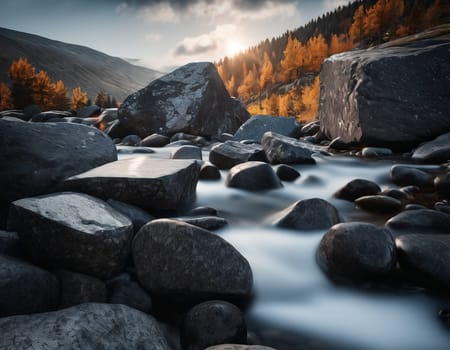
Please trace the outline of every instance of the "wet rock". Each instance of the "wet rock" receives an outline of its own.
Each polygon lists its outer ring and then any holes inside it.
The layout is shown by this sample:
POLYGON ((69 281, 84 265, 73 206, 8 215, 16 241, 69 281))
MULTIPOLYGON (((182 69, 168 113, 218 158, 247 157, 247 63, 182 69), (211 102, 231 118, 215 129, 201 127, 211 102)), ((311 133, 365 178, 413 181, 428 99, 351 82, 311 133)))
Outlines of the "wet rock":
POLYGON ((450 194, 450 173, 449 173, 435 177, 433 183, 435 188, 438 193, 442 195, 449 196, 450 194))
POLYGON ((392 150, 388 148, 374 147, 364 147, 361 152, 361 156, 368 158, 376 158, 386 156, 388 156, 392 154, 392 150))
POLYGON ((127 274, 122 274, 107 282, 108 290, 108 302, 114 304, 122 304, 141 311, 147 313, 151 312, 152 306, 152 300, 149 294, 137 283, 131 280, 130 276, 127 274))
POLYGON ((332 139, 328 146, 329 149, 338 150, 344 151, 353 149, 354 145, 351 143, 346 142, 339 136, 332 139))
POLYGON ((230 343, 237 343, 246 344, 247 340, 247 327, 243 316, 240 310, 232 304, 222 301, 209 301, 200 304, 192 308, 187 314, 183 322, 180 338, 183 349, 194 350, 203 350, 209 346, 230 343))
POLYGON ((62 185, 62 189, 87 193, 100 198, 110 198, 141 207, 146 209, 175 210, 192 202, 194 198, 198 179, 198 167, 195 161, 183 160, 151 159, 143 156, 116 161, 67 179, 62 185))
POLYGON ((175 134, 170 138, 171 143, 174 143, 178 141, 188 141, 192 143, 190 144, 200 147, 207 146, 208 142, 204 137, 190 134, 182 132, 179 132, 175 134))
POLYGON ((170 148, 168 147, 176 147, 187 146, 191 146, 195 145, 192 141, 184 140, 180 140, 172 142, 171 142, 164 147, 170 148))
POLYGON ((197 207, 189 211, 188 215, 195 216, 195 215, 200 216, 217 216, 218 214, 217 210, 215 208, 209 207, 199 206, 201 207, 197 207))
POLYGON ((426 209, 428 208, 424 206, 419 204, 411 203, 409 204, 407 204, 404 208, 404 210, 413 210, 426 209))
POLYGON ((402 204, 400 200, 393 198, 389 196, 381 195, 372 195, 368 196, 364 196, 359 198, 355 200, 356 205, 362 209, 375 212, 389 214, 396 213, 400 211, 402 207, 402 204))
POLYGON ((442 162, 446 161, 450 159, 450 133, 446 133, 439 136, 435 139, 431 141, 424 143, 417 148, 413 153, 411 157, 413 159, 424 162, 442 162))
POLYGON ((125 216, 129 218, 133 225, 134 232, 137 232, 144 225, 148 222, 154 219, 154 217, 144 210, 136 206, 125 203, 111 199, 107 199, 107 203, 116 210, 125 216))
POLYGON ((24 252, 37 264, 52 267, 66 269, 87 274, 103 279, 109 278, 123 269, 130 252, 130 245, 133 233, 131 221, 104 202, 96 198, 82 194, 66 192, 18 200, 12 203, 9 220, 9 226, 13 227, 19 235, 24 252))
POLYGON ((320 267, 330 276, 339 278, 341 277, 361 279, 368 279, 388 274, 394 269, 396 262, 396 254, 395 243, 389 231, 385 229, 372 224, 353 222, 351 223, 342 223, 334 226, 325 234, 320 243, 317 256, 320 267))
POLYGON ((131 134, 133 135, 128 135, 122 139, 121 144, 121 145, 128 146, 139 146, 141 141, 141 137, 137 135, 131 134))
POLYGON ((437 202, 434 205, 434 209, 450 215, 450 204, 448 200, 443 200, 445 201, 437 202))
POLYGON ((7 203, 20 198, 51 192, 57 184, 65 178, 82 172, 117 159, 116 149, 110 138, 98 130, 81 125, 66 123, 45 124, 39 123, 21 123, 4 121, 0 120, 0 164, 2 164, 0 171, 0 189, 1 197, 0 202, 7 203))
POLYGON ((295 139, 271 132, 266 132, 261 141, 261 142, 269 162, 273 164, 278 164, 282 163, 289 164, 308 164, 315 163, 314 159, 312 158, 313 150, 311 145, 305 142, 299 141, 295 139))
MULTIPOLYGON (((302 126, 301 131, 301 135, 304 136, 312 136, 316 134, 316 133, 320 131, 320 123, 317 121, 312 121, 302 126)), ((289 136, 291 135, 287 135, 285 136, 289 136)))
MULTIPOLYGON (((13 315, 24 314, 53 310, 58 305, 59 291, 59 287, 57 278, 47 271, 25 262, 6 255, 0 254, 0 318, 13 315)), ((2 340, 6 335, 3 328, 0 326, 2 330, 2 337, 0 337, 0 348, 8 348, 1 346, 2 340)), ((14 347, 9 348, 14 349, 14 347)))
POLYGON ((59 307, 60 309, 88 302, 97 302, 102 303, 106 302, 107 294, 106 286, 104 282, 94 277, 66 270, 57 270, 55 273, 59 280, 60 284, 60 300, 59 307))
POLYGON ((261 162, 252 161, 237 165, 230 169, 230 170, 225 181, 227 186, 230 187, 242 189, 250 191, 258 191, 275 189, 283 187, 278 177, 270 165, 269 164, 261 162))
POLYGON ((228 224, 227 220, 221 217, 213 216, 186 216, 182 217, 178 217, 173 219, 184 222, 204 229, 212 231, 222 228, 228 224))
POLYGON ((219 170, 215 165, 208 163, 203 163, 200 169, 199 178, 199 179, 204 180, 219 180, 221 179, 221 175, 219 170))
POLYGON ((95 105, 91 105, 89 106, 83 107, 77 110, 76 115, 79 118, 86 118, 100 115, 102 111, 100 106, 95 105))
POLYGON ((399 200, 402 202, 406 202, 412 200, 413 198, 412 196, 408 194, 404 191, 397 189, 386 189, 379 193, 382 195, 388 196, 399 200))
POLYGON ((197 146, 193 146, 188 145, 190 146, 183 146, 171 153, 171 158, 174 159, 189 159, 202 160, 202 153, 201 149, 197 146))
POLYGON ((164 76, 151 82, 148 86, 127 97, 118 110, 119 118, 123 125, 142 137, 145 137, 154 133, 173 134, 179 132, 184 132, 196 135, 219 135, 224 132, 234 133, 249 117, 248 113, 239 101, 230 97, 214 65, 208 62, 201 62, 187 64, 164 76))
POLYGON ((401 165, 395 165, 391 168, 390 173, 392 181, 398 185, 404 186, 409 185, 421 187, 426 187, 431 185, 433 180, 432 176, 423 171, 419 169, 401 165))
POLYGON ((294 168, 290 166, 285 164, 282 164, 276 167, 276 173, 279 178, 283 181, 290 182, 294 181, 300 177, 300 173, 294 168))
POLYGON ((382 189, 375 183, 371 181, 364 179, 354 179, 349 182, 343 187, 337 191, 334 195, 337 198, 353 201, 360 197, 378 194, 382 189))
POLYGON ((413 210, 405 211, 393 217, 386 222, 386 226, 391 229, 404 232, 409 234, 413 233, 417 233, 421 234, 426 233, 450 233, 449 229, 450 227, 450 216, 442 212, 429 209, 422 209, 420 210, 413 210))
POLYGON ((118 114, 117 112, 118 108, 107 108, 103 110, 98 117, 99 122, 107 126, 110 123, 118 119, 118 114))
POLYGON ((301 200, 296 202, 287 208, 276 214, 276 218, 273 224, 276 226, 291 229, 306 230, 327 229, 340 222, 338 211, 332 204, 322 199, 316 198, 301 200))
POLYGON ((448 114, 450 103, 444 92, 450 89, 448 57, 448 50, 450 46, 448 39, 437 39, 418 41, 402 46, 388 44, 367 50, 354 50, 331 56, 323 62, 320 75, 321 89, 319 116, 322 131, 330 138, 341 137, 344 142, 354 142, 367 145, 404 149, 435 137, 450 130, 450 121, 448 114), (421 67, 412 73, 412 67, 421 67))
POLYGON ((301 126, 294 117, 276 117, 269 115, 256 115, 247 120, 236 132, 233 138, 234 141, 250 140, 254 140, 259 144, 265 132, 271 131, 282 135, 295 138, 299 136, 301 126))
POLYGON ((152 134, 146 137, 141 141, 140 146, 151 147, 163 147, 170 143, 170 139, 167 136, 155 133, 152 134))
POLYGON ((3 334, 0 340, 0 349, 26 349, 30 348, 51 350, 64 349, 133 349, 166 350, 170 349, 156 320, 152 317, 123 305, 91 303, 86 303, 66 309, 40 314, 15 316, 0 319, 0 328, 3 334))
POLYGON ((260 145, 254 144, 249 144, 249 145, 234 141, 227 141, 224 143, 218 144, 212 147, 209 156, 209 161, 220 169, 229 169, 236 165, 249 161, 265 161, 266 157, 265 153, 263 149, 260 145))
POLYGON ((450 235, 409 234, 400 236, 396 238, 397 252, 398 260, 402 269, 410 273, 412 277, 416 279, 419 283, 423 281, 431 284, 450 288, 450 235))
POLYGON ((0 230, 0 254, 8 255, 11 256, 15 257, 19 257, 22 255, 21 252, 21 248, 19 242, 19 238, 16 232, 12 232, 0 230))
POLYGON ((107 134, 111 139, 115 139, 117 138, 121 139, 125 137, 130 134, 130 130, 127 129, 120 121, 121 120, 115 120, 104 130, 105 134, 107 134))
POLYGON ((195 226, 169 219, 161 219, 150 222, 139 231, 133 242, 132 252, 138 278, 142 286, 153 295, 162 295, 166 298, 203 301, 214 298, 227 300, 231 298, 248 298, 251 292, 252 284, 252 273, 249 263, 236 249, 220 237, 195 226))

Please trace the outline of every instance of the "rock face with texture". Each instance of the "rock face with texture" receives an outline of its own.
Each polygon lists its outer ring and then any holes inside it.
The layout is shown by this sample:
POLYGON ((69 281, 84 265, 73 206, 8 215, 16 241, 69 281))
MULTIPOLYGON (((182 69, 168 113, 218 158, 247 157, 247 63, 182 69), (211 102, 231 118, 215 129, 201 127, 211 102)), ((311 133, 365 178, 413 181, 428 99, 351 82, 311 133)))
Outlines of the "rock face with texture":
POLYGON ((127 97, 120 107, 118 111, 120 121, 126 128, 143 137, 156 133, 172 135, 178 132, 186 132, 191 134, 208 136, 219 135, 224 132, 234 133, 249 117, 248 113, 239 101, 230 97, 214 65, 208 62, 188 64, 160 78, 153 81, 145 88, 127 97))
POLYGON ((262 138, 261 142, 269 162, 273 164, 278 164, 282 163, 289 164, 304 164, 315 163, 314 159, 311 157, 313 153, 313 148, 310 144, 272 132, 266 132, 262 138))
POLYGON ((450 89, 449 39, 436 39, 419 41, 403 46, 388 44, 372 49, 352 51, 334 55, 324 61, 320 75, 321 86, 319 118, 322 132, 331 139, 341 137, 343 141, 384 147, 405 148, 434 138, 450 130, 450 120, 447 115, 450 108, 450 100, 446 94, 450 89))
POLYGON ((69 349, 79 350, 84 349, 125 349, 166 350, 170 349, 156 320, 152 317, 123 305, 88 303, 57 311, 39 314, 9 317, 0 319, 0 328, 2 332, 0 339, 0 349, 44 349, 48 350, 69 349))
POLYGON ((85 171, 117 159, 116 151, 112 140, 100 131, 83 125, 67 123, 21 123, 0 120, 0 189, 1 197, 0 202, 9 202, 21 198, 46 193, 61 181, 68 177, 85 171))
POLYGON ((285 228, 303 230, 327 229, 340 222, 339 214, 336 208, 331 204, 325 200, 318 198, 314 198, 310 199, 302 200, 296 202, 276 215, 277 219, 274 221, 274 225, 285 228))
POLYGON ((261 140, 265 132, 271 131, 289 137, 298 137, 301 130, 301 125, 296 121, 294 117, 276 117, 269 115, 256 115, 247 120, 236 132, 233 138, 234 141, 253 140, 259 143, 261 140))
POLYGON ((230 187, 242 189, 250 191, 258 191, 276 189, 283 187, 282 183, 270 165, 266 163, 253 161, 234 166, 229 172, 226 179, 226 185, 230 187))
POLYGON ((15 228, 19 235, 22 246, 26 254, 37 264, 76 271, 104 279, 109 278, 123 269, 127 258, 130 253, 130 248, 133 231, 131 221, 101 200, 84 194, 64 192, 37 197, 21 199, 12 203, 10 212, 9 225, 15 228))
POLYGON ((200 304, 192 308, 187 314, 184 320, 181 331, 181 342, 183 349, 194 350, 203 350, 209 346, 228 343, 247 344, 247 327, 243 316, 240 310, 234 305, 230 303, 222 301, 209 301, 200 304))
POLYGON ((153 295, 162 295, 167 298, 171 297, 192 300, 209 300, 208 296, 213 296, 219 298, 246 298, 250 295, 252 287, 252 273, 249 263, 236 249, 220 237, 195 226, 169 219, 161 219, 150 222, 139 231, 133 242, 132 252, 138 278, 142 286, 153 295))
POLYGON ((423 280, 439 286, 450 288, 450 235, 436 235, 410 234, 401 236, 396 239, 398 258, 401 268, 409 272, 419 280, 423 280))
MULTIPOLYGON (((59 287, 57 278, 47 271, 30 264, 2 254, 0 254, 0 317, 22 314, 50 311, 57 307, 59 295, 59 287)), ((3 337, 3 332, 0 338, 0 345, 3 337)), ((4 347, 0 346, 3 350, 4 347)))
POLYGON ((353 222, 351 223, 343 223, 333 226, 322 239, 319 245, 317 257, 319 264, 324 271, 332 277, 341 277, 369 279, 373 277, 384 275, 390 272, 394 269, 396 262, 396 254, 395 243, 389 231, 385 229, 372 224, 353 222))
POLYGON ((133 158, 116 161, 67 179, 62 185, 64 190, 83 192, 101 198, 110 198, 147 209, 175 210, 180 207, 188 204, 194 199, 199 173, 198 165, 192 160, 174 160, 152 159, 142 156, 133 158))

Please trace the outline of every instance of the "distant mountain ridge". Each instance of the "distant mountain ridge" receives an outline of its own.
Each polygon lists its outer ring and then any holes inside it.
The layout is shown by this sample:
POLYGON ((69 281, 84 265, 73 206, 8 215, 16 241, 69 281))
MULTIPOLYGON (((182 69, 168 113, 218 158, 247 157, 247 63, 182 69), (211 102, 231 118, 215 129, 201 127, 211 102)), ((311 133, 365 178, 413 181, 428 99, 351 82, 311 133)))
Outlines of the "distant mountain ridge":
POLYGON ((84 46, 66 43, 31 34, 0 27, 0 82, 10 82, 8 72, 11 62, 20 58, 26 58, 38 70, 46 70, 53 81, 62 80, 70 93, 73 88, 80 86, 82 90, 87 92, 90 98, 94 99, 99 92, 103 91, 115 97, 118 101, 122 101, 130 94, 146 86, 153 80, 163 75, 163 73, 147 68, 134 65, 121 58, 114 57, 84 46))

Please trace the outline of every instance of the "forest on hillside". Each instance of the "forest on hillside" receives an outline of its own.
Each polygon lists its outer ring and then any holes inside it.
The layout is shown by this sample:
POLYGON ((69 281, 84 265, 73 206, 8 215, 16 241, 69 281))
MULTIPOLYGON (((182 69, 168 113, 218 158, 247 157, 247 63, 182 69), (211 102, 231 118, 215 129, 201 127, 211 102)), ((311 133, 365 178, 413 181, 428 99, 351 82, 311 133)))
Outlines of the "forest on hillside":
POLYGON ((449 22, 450 5, 444 0, 364 0, 350 3, 309 22, 305 25, 275 38, 265 40, 241 53, 231 57, 225 57, 216 63, 220 75, 231 95, 239 97, 246 105, 251 114, 268 114, 280 116, 295 116, 300 121, 309 121, 315 119, 317 115, 320 89, 319 72, 322 61, 331 55, 356 48, 364 48, 421 31, 432 26, 449 22))

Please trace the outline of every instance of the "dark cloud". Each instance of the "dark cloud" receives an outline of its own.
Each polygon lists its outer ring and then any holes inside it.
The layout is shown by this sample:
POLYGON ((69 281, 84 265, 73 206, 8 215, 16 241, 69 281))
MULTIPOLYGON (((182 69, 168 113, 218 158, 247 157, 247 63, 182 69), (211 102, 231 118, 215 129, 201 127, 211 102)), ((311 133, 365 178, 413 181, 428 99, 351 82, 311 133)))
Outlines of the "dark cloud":
POLYGON ((187 55, 193 55, 200 54, 215 50, 217 48, 217 44, 216 42, 212 42, 207 44, 203 44, 197 43, 193 45, 189 45, 185 43, 182 42, 177 45, 174 51, 174 55, 176 56, 187 55))

